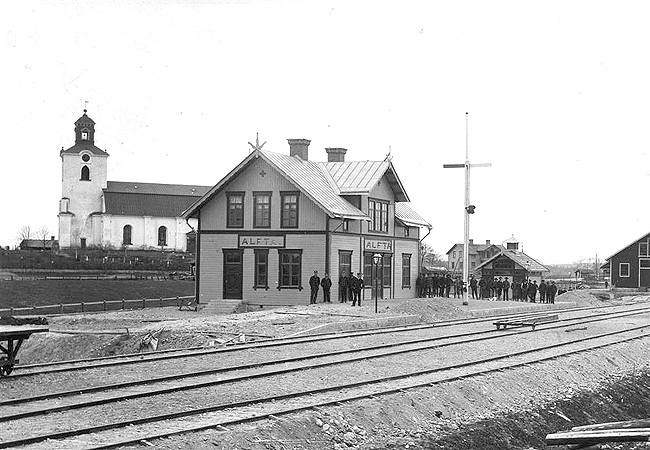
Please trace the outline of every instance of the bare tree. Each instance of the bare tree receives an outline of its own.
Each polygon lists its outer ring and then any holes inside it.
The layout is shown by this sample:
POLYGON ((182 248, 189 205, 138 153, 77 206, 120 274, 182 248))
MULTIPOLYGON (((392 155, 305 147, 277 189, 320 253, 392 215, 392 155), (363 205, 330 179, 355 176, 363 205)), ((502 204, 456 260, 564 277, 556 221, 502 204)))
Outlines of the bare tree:
POLYGON ((424 266, 425 264, 429 266, 442 266, 446 265, 445 261, 443 260, 441 255, 435 251, 431 245, 423 242, 421 246, 421 265, 424 266))
POLYGON ((21 227, 16 236, 17 244, 16 248, 17 246, 18 248, 20 244, 23 240, 27 239, 30 239, 31 235, 31 227, 27 225, 21 227))
POLYGON ((43 250, 45 250, 46 246, 47 239, 49 236, 49 229, 46 225, 42 225, 36 232, 38 237, 42 240, 43 246, 43 250))

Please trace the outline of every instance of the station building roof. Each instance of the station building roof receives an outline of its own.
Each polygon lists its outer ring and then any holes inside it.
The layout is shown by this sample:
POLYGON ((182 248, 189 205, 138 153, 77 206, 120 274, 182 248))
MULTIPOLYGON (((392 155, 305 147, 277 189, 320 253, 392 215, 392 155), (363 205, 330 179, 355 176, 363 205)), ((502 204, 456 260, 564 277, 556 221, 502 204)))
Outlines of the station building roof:
POLYGON ((410 226, 420 226, 431 227, 431 225, 408 206, 401 203, 409 200, 390 160, 380 161, 348 162, 319 162, 302 159, 294 156, 256 149, 201 198, 193 204, 182 214, 186 217, 193 217, 204 204, 220 192, 228 182, 244 171, 253 161, 260 158, 276 169, 332 218, 339 218, 370 221, 369 216, 343 197, 347 195, 367 195, 385 175, 394 193, 396 201, 395 215, 397 219, 410 226))

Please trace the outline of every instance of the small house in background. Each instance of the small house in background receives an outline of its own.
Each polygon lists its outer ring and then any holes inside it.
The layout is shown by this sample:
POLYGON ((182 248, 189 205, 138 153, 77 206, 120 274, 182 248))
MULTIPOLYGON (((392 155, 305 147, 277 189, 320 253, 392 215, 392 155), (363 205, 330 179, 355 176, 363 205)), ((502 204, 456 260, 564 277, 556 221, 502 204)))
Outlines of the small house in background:
POLYGON ((480 265, 477 270, 481 278, 490 278, 507 277, 511 281, 515 281, 519 282, 525 279, 535 280, 539 283, 545 274, 549 272, 548 268, 526 254, 517 250, 505 249, 503 251, 480 265))
POLYGON ((53 251, 57 251, 59 247, 58 242, 52 235, 49 240, 45 239, 23 239, 19 245, 20 250, 38 250, 42 251, 44 250, 53 251))
MULTIPOLYGON (((473 239, 469 239, 469 256, 470 266, 469 264, 470 273, 476 269, 481 264, 488 259, 499 253, 505 248, 500 245, 492 244, 490 240, 486 240, 485 244, 474 244, 473 239)), ((450 273, 462 273, 463 267, 463 260, 462 262, 464 245, 463 243, 459 243, 450 248, 447 253, 448 261, 447 268, 450 273)))
MULTIPOLYGON (((500 245, 493 244, 488 240, 483 244, 474 244, 470 239, 469 253, 470 273, 482 278, 499 277, 507 277, 511 280, 521 281, 526 278, 540 282, 545 273, 549 273, 549 269, 519 249, 519 240, 512 236, 500 245)), ((463 244, 455 244, 447 253, 449 260, 449 271, 458 273, 463 271, 462 260, 463 244)))
POLYGON ((636 288, 647 289, 650 285, 650 233, 634 241, 606 259, 606 264, 602 268, 608 268, 610 273, 612 287, 629 288, 636 288))

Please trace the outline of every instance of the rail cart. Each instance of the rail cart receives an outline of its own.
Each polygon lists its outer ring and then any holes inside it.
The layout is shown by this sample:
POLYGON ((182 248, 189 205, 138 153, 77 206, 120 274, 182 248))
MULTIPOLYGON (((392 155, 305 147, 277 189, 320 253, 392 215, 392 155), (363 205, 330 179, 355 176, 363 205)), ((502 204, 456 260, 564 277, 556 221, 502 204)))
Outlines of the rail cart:
POLYGON ((14 365, 19 362, 16 356, 24 340, 29 338, 31 334, 49 331, 48 327, 23 325, 14 326, 8 325, 0 325, 0 377, 6 377, 12 372, 14 365))
POLYGON ((493 322, 494 326, 495 324, 498 331, 502 326, 504 330, 509 326, 512 327, 517 327, 528 326, 532 327, 532 330, 535 330, 536 325, 540 324, 553 322, 558 320, 558 314, 545 314, 543 315, 538 315, 522 317, 510 318, 506 318, 493 322))

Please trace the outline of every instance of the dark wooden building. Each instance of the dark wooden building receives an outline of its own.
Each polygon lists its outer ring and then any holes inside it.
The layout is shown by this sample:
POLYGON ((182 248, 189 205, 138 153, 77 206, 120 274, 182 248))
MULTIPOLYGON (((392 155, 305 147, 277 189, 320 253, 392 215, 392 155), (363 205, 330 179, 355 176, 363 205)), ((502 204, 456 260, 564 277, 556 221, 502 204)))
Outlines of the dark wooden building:
POLYGON ((606 259, 608 265, 610 270, 611 283, 612 287, 637 288, 646 288, 650 287, 650 233, 649 233, 631 243, 622 249, 606 259))
POLYGON ((525 279, 535 280, 539 283, 545 274, 550 271, 540 263, 521 251, 506 249, 481 264, 477 269, 481 278, 490 278, 507 277, 511 281, 521 281, 525 279))

